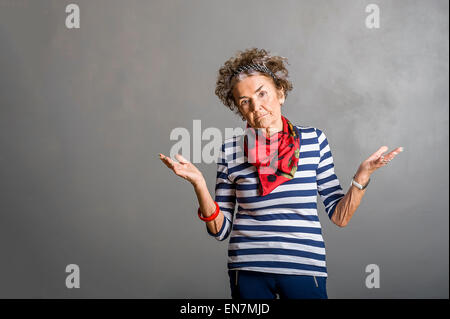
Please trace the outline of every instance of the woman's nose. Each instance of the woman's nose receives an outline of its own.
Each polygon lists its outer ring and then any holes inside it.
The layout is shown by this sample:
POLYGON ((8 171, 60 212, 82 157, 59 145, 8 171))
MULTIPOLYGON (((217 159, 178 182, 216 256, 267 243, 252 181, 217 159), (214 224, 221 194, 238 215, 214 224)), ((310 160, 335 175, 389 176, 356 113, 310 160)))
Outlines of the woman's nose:
POLYGON ((253 111, 254 111, 260 108, 261 107, 260 105, 261 103, 256 100, 252 99, 251 99, 249 103, 250 105, 250 110, 253 111))

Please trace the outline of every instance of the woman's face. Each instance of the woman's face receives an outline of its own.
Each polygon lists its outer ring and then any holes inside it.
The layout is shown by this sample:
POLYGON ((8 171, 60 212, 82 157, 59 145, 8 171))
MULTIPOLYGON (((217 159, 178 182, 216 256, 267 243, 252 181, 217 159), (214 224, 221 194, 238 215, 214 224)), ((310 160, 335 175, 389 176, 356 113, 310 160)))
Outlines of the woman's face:
POLYGON ((262 75, 252 75, 246 77, 235 84, 232 91, 235 102, 240 112, 244 117, 249 125, 254 128, 271 128, 282 129, 281 110, 281 106, 284 102, 284 95, 282 89, 278 90, 275 86, 272 79, 262 75))

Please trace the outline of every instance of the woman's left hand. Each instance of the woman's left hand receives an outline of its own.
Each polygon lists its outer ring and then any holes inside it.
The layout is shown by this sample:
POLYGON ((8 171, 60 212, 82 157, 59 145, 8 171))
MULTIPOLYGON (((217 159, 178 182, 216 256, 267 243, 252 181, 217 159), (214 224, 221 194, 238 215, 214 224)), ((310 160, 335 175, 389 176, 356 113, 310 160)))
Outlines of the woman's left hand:
POLYGON ((385 155, 384 153, 388 150, 388 146, 382 146, 374 153, 368 158, 362 162, 359 169, 360 173, 364 173, 370 175, 376 170, 381 167, 385 166, 401 152, 403 151, 403 147, 399 147, 385 155))

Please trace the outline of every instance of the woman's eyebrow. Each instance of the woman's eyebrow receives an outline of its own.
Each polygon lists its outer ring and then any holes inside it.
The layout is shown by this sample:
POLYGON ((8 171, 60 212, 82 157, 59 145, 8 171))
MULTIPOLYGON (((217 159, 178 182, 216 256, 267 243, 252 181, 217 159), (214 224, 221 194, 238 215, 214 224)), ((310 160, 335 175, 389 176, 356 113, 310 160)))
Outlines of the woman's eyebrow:
MULTIPOLYGON (((253 93, 256 93, 263 88, 263 85, 262 85, 253 93)), ((246 97, 249 98, 246 96, 240 96, 239 99, 246 98, 246 97)))

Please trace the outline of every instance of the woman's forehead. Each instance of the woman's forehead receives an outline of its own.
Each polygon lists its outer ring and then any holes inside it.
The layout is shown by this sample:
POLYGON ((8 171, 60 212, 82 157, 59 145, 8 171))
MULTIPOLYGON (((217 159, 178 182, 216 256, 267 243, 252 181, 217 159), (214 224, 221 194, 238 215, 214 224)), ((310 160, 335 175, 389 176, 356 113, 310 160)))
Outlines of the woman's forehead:
POLYGON ((246 91, 251 91, 246 93, 253 93, 259 88, 263 85, 266 89, 270 87, 275 88, 271 79, 263 75, 254 75, 250 76, 247 76, 239 81, 234 85, 233 92, 238 93, 246 91))

